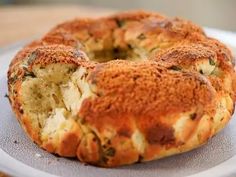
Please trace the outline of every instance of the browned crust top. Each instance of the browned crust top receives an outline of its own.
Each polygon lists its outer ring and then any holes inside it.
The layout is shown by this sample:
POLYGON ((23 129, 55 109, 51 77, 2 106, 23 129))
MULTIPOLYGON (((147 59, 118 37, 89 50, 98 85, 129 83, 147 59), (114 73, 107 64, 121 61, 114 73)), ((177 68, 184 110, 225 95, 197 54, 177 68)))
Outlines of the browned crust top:
POLYGON ((81 111, 82 117, 95 117, 98 119, 106 115, 113 117, 122 114, 132 114, 136 116, 140 115, 153 116, 157 115, 161 117, 167 114, 176 114, 188 111, 197 107, 203 107, 211 102, 215 95, 214 89, 206 79, 195 73, 172 71, 160 66, 155 62, 139 62, 141 63, 130 62, 119 60, 121 61, 112 61, 102 64, 97 65, 90 75, 91 83, 96 85, 98 88, 98 97, 84 101, 84 104, 81 111))
MULTIPOLYGON (((216 111, 216 105, 221 98, 227 94, 233 97, 236 89, 236 83, 233 58, 229 49, 217 40, 207 37, 201 28, 189 21, 177 18, 168 18, 156 13, 137 11, 136 12, 120 13, 109 17, 96 19, 77 19, 60 24, 55 27, 41 39, 28 45, 19 52, 12 61, 8 73, 8 80, 10 99, 13 108, 20 120, 27 130, 32 139, 49 151, 72 157, 76 155, 80 160, 97 165, 112 166, 136 162, 143 158, 147 160, 155 158, 157 154, 161 155, 161 150, 167 154, 168 148, 178 148, 185 143, 178 140, 175 136, 175 131, 173 126, 185 112, 189 114, 188 125, 194 127, 192 132, 188 131, 189 137, 194 136, 195 131, 198 132, 199 122, 206 121, 203 126, 207 127, 200 138, 190 146, 197 146, 205 142, 212 134, 213 117, 216 111), (78 114, 78 119, 86 126, 97 131, 86 135, 81 139, 79 123, 74 122, 76 130, 65 135, 58 149, 54 149, 52 142, 41 142, 38 132, 31 127, 30 118, 23 115, 18 91, 23 81, 23 76, 36 65, 41 66, 46 66, 53 63, 72 64, 76 67, 84 67, 89 70, 85 77, 92 89, 94 96, 89 97, 84 100, 78 114), (141 61, 136 62, 118 59, 104 63, 97 63, 93 61, 88 61, 89 48, 94 46, 94 50, 111 50, 119 48, 133 50, 142 48, 149 55, 141 61), (207 76, 187 67, 203 60, 212 60, 220 72, 216 75, 207 76), (142 157, 131 142, 131 137, 137 128, 145 137, 147 147, 142 157), (98 135, 105 136, 104 131, 108 128, 113 128, 117 133, 106 146, 102 148, 102 141, 98 135), (107 149, 110 149, 109 159, 105 159, 105 163, 101 161, 107 149), (184 66, 184 69, 176 69, 171 66, 184 66), (23 65, 27 64, 26 71, 23 65), (204 114, 207 118, 201 119, 204 114)), ((187 150, 193 148, 186 145, 187 150)))

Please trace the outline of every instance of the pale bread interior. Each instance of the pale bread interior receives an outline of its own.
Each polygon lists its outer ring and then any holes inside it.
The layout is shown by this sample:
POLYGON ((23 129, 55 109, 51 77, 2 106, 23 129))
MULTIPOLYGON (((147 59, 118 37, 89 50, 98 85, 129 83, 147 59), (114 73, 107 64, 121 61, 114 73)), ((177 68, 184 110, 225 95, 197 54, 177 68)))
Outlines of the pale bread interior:
POLYGON ((32 124, 36 129, 40 129, 40 136, 42 141, 46 141, 49 139, 55 139, 57 142, 61 133, 69 131, 72 127, 72 119, 76 121, 79 119, 78 114, 82 103, 84 99, 95 96, 94 95, 90 88, 90 85, 86 79, 87 75, 87 70, 83 67, 77 67, 73 65, 69 64, 61 64, 51 64, 44 67, 34 66, 33 71, 35 77, 27 77, 22 84, 21 88, 21 92, 23 107, 25 113, 30 119, 32 124))

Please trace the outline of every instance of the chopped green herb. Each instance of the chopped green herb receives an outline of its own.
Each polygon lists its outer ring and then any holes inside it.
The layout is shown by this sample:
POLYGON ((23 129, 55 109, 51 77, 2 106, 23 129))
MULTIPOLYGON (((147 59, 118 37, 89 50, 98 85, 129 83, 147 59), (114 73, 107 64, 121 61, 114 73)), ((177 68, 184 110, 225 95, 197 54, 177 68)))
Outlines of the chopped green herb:
POLYGON ((155 47, 151 49, 150 52, 152 52, 159 48, 160 47, 155 47))
POLYGON ((8 82, 10 83, 8 84, 11 84, 15 82, 18 78, 17 75, 12 76, 14 77, 10 77, 8 82))
POLYGON ((113 147, 111 147, 106 150, 105 151, 105 155, 108 156, 114 156, 116 151, 115 150, 113 147))
POLYGON ((101 159, 102 163, 106 164, 107 163, 109 159, 103 156, 101 159))
POLYGON ((125 21, 123 20, 116 19, 117 26, 119 27, 123 27, 125 25, 125 21))
POLYGON ((215 65, 216 64, 214 60, 211 58, 209 60, 209 64, 211 65, 215 65))
POLYGON ((182 69, 178 66, 171 66, 169 69, 177 71, 180 71, 182 69))
POLYGON ((67 74, 68 73, 72 73, 76 71, 76 68, 68 68, 67 74))
POLYGON ((27 65, 26 64, 22 64, 20 65, 22 69, 27 70, 27 65))
POLYGON ((45 69, 45 67, 44 66, 40 66, 40 69, 45 69))
POLYGON ((142 32, 137 38, 140 40, 146 39, 146 37, 142 32))
POLYGON ((3 96, 6 98, 9 98, 9 95, 7 93, 3 96))
POLYGON ((25 71, 24 77, 28 77, 27 76, 34 78, 36 77, 34 73, 29 71, 25 71))
POLYGON ((133 49, 133 48, 131 44, 129 44, 127 45, 129 49, 133 49))
POLYGON ((32 54, 28 56, 27 63, 29 66, 36 58, 37 57, 36 52, 32 52, 34 53, 30 53, 32 54))

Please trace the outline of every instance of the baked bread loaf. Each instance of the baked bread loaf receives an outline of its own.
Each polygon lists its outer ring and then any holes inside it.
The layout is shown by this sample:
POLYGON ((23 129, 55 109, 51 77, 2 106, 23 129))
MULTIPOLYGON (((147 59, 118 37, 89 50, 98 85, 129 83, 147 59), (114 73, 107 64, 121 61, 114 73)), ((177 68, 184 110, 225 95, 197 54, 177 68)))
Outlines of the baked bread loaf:
POLYGON ((230 50, 217 40, 207 37, 202 29, 189 21, 177 18, 170 18, 151 12, 136 11, 116 14, 108 17, 96 19, 77 19, 60 24, 55 27, 41 39, 33 42, 22 49, 11 62, 8 73, 9 98, 12 107, 21 125, 33 141, 48 152, 57 154, 64 157, 77 157, 81 162, 104 167, 111 167, 153 160, 194 149, 205 143, 228 123, 234 110, 235 94, 235 78, 234 61, 230 50))

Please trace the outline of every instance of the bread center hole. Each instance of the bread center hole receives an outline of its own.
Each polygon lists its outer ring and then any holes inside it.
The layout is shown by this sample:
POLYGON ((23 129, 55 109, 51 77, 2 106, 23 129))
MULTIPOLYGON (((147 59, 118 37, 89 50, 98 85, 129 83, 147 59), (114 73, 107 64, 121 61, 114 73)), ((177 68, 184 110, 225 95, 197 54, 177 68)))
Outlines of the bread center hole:
POLYGON ((91 52, 89 56, 90 60, 96 61, 99 62, 108 62, 108 61, 120 59, 121 60, 133 60, 131 61, 141 60, 142 58, 139 54, 135 53, 132 49, 124 49, 118 48, 114 48, 111 50, 100 50, 91 52))

